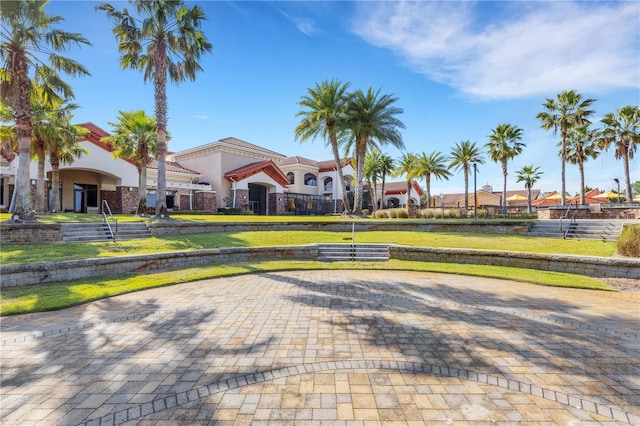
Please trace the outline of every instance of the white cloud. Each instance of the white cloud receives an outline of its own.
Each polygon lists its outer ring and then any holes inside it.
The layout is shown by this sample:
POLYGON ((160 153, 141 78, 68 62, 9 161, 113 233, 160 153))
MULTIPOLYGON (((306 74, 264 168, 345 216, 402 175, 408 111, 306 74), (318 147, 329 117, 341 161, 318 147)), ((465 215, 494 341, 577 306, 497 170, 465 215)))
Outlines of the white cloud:
POLYGON ((209 119, 208 115, 192 115, 192 118, 202 120, 209 120, 209 119))
POLYGON ((296 17, 289 14, 284 11, 285 10, 280 9, 280 13, 288 20, 295 25, 298 30, 299 31, 308 36, 314 35, 317 31, 316 26, 314 21, 308 18, 304 17, 296 17))
POLYGON ((467 94, 483 99, 501 99, 535 95, 548 95, 569 89, 591 92, 605 91, 615 88, 638 87, 640 80, 640 2, 493 2, 489 3, 451 2, 403 2, 359 2, 353 23, 356 33, 371 44, 392 50, 405 59, 410 67, 436 81, 450 85, 467 94))

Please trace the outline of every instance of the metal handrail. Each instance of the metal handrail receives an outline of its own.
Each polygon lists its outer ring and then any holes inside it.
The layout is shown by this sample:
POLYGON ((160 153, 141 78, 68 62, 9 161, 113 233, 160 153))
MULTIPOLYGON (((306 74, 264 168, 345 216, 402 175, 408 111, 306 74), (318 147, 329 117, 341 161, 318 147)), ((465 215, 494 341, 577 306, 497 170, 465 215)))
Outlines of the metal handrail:
POLYGON ((577 202, 574 206, 575 208, 573 214, 571 214, 570 218, 569 225, 565 231, 563 228, 563 220, 568 218, 569 216, 572 205, 572 203, 570 202, 565 213, 565 214, 560 217, 560 230, 563 235, 563 239, 567 239, 566 238, 571 228, 571 224, 576 222, 577 211, 578 209, 578 205, 577 202))
POLYGON ((114 242, 116 242, 116 238, 118 225, 117 219, 113 217, 113 215, 107 201, 103 199, 102 208, 102 213, 104 220, 104 222, 107 226, 113 241, 114 242), (113 230, 110 224, 109 223, 109 219, 110 217, 115 223, 115 233, 113 230), (105 206, 106 208, 107 213, 108 212, 109 217, 108 219, 107 215, 105 211, 105 206))

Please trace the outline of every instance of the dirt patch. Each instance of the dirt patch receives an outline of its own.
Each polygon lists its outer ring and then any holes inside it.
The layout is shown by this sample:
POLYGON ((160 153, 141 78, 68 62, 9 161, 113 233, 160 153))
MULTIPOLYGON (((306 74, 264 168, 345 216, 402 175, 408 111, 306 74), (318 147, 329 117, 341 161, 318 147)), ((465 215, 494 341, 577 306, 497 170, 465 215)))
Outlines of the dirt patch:
POLYGON ((636 279, 614 278, 600 278, 600 280, 608 284, 612 287, 621 292, 634 293, 640 293, 640 280, 636 279))

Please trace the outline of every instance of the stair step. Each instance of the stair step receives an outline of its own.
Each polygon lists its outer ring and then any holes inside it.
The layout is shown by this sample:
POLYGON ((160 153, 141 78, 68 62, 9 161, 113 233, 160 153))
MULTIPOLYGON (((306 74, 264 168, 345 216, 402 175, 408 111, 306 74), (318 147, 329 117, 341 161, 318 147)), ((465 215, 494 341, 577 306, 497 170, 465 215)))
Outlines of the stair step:
POLYGON ((318 260, 323 261, 389 261, 389 251, 387 245, 373 244, 358 244, 354 245, 348 244, 324 244, 318 246, 318 260))

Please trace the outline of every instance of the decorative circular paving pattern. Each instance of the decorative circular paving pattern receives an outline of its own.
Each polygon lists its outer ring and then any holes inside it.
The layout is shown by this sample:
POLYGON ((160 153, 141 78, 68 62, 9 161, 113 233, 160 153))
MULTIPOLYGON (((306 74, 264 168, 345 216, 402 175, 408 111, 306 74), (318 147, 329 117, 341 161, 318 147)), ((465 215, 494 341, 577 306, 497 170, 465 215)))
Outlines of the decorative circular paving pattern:
POLYGON ((532 424, 640 424, 640 297, 635 295, 542 287, 507 281, 438 274, 390 271, 298 271, 256 274, 184 284, 115 297, 58 312, 3 318, 0 324, 1 399, 0 420, 2 424, 422 424, 510 424, 528 421, 532 424))

